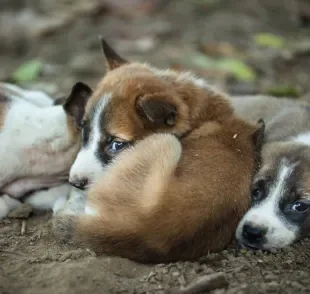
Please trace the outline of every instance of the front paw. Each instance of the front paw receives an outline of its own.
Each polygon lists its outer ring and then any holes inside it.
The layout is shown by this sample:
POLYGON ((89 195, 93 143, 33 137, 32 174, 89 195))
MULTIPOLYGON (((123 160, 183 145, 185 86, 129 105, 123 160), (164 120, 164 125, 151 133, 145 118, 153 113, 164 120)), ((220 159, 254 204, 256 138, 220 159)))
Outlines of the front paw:
POLYGON ((63 213, 59 212, 54 215, 54 216, 52 220, 52 228, 54 237, 58 240, 65 243, 72 243, 73 241, 74 225, 74 221, 76 217, 76 216, 63 213))

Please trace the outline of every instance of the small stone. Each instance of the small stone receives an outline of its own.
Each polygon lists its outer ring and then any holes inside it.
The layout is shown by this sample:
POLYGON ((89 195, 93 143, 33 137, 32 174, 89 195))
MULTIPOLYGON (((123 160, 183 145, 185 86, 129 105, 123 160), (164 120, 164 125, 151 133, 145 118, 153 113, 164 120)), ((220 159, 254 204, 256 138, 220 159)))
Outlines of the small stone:
POLYGON ((223 272, 203 276, 198 278, 197 280, 190 284, 186 287, 182 287, 179 289, 174 289, 170 292, 172 293, 184 294, 195 293, 205 293, 218 289, 225 288, 228 286, 228 282, 226 276, 223 272))
POLYGON ((180 273, 176 271, 174 271, 173 273, 172 271, 172 276, 176 277, 180 276, 180 273))
POLYGON ((274 254, 278 253, 277 252, 277 249, 273 248, 269 250, 271 251, 270 252, 274 254))
POLYGON ((269 274, 264 277, 266 281, 274 281, 276 278, 276 276, 272 274, 269 274))
POLYGON ((87 248, 86 250, 92 257, 96 257, 97 255, 95 252, 87 248))
POLYGON ((270 282, 266 284, 266 288, 270 291, 278 290, 279 288, 279 283, 274 281, 272 282, 270 282))
POLYGON ((32 206, 29 204, 26 203, 19 206, 19 207, 9 213, 8 218, 15 218, 19 219, 28 218, 30 214, 32 211, 32 206))
POLYGON ((62 255, 59 259, 60 262, 63 262, 70 258, 72 254, 71 252, 67 252, 66 254, 62 255))
POLYGON ((238 279, 243 280, 245 280, 247 276, 246 275, 245 273, 241 272, 237 273, 235 275, 238 279))

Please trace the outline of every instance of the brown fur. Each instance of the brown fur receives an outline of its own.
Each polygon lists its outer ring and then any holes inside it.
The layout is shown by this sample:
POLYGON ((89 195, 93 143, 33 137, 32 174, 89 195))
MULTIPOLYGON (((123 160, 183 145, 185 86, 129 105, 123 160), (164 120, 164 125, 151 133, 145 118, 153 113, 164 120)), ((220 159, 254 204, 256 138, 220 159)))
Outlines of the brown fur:
POLYGON ((97 252, 121 256, 143 262, 165 262, 183 259, 195 259, 211 251, 218 251, 226 247, 233 237, 237 224, 249 206, 249 190, 255 168, 256 142, 257 128, 235 117, 231 107, 224 95, 209 87, 199 87, 188 75, 171 72, 158 72, 146 65, 134 63, 119 66, 109 71, 98 85, 87 104, 84 119, 88 118, 105 93, 113 93, 105 112, 106 123, 103 131, 120 139, 137 142, 134 146, 120 153, 107 168, 99 181, 95 183, 88 193, 86 208, 94 211, 94 215, 88 214, 73 215, 59 214, 54 221, 55 234, 62 238, 86 245, 97 252), (165 115, 173 113, 170 109, 175 109, 176 116, 166 122, 165 115))

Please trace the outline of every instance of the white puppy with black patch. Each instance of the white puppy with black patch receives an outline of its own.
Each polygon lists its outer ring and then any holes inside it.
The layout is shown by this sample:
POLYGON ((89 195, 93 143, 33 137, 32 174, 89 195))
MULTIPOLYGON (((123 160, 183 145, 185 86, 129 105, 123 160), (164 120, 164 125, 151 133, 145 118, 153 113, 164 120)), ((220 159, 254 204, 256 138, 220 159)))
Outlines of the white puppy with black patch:
POLYGON ((279 99, 272 97, 256 96, 238 97, 230 98, 237 114, 250 121, 264 120, 266 124, 265 141, 261 155, 261 166, 253 180, 251 195, 252 201, 251 207, 240 222, 236 232, 237 240, 246 248, 267 250, 285 247, 291 244, 301 237, 310 233, 310 108, 309 104, 288 99, 279 99))
POLYGON ((30 204, 36 209, 52 209, 56 212, 63 207, 71 190, 71 186, 68 183, 68 173, 80 147, 80 136, 72 118, 67 114, 62 105, 54 105, 52 98, 40 91, 29 91, 8 83, 0 83, 0 203, 0 219, 6 217, 10 211, 21 205, 21 199, 30 204))

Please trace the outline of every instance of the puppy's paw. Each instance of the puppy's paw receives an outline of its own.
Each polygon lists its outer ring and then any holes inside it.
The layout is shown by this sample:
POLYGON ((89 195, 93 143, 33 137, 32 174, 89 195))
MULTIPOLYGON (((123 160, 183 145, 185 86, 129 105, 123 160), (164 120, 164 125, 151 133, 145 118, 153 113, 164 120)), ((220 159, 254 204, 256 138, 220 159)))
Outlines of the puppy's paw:
POLYGON ((66 214, 59 212, 60 213, 56 213, 52 220, 52 228, 54 237, 58 240, 62 242, 68 243, 72 243, 73 242, 74 228, 74 222, 77 216, 66 214))
POLYGON ((6 217, 7 217, 10 212, 18 207, 23 204, 20 201, 13 198, 5 194, 5 195, 0 196, 0 220, 6 217))

